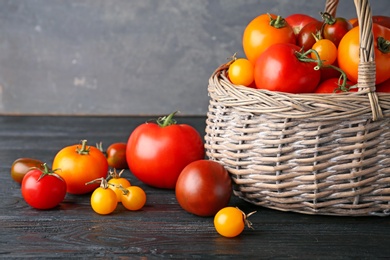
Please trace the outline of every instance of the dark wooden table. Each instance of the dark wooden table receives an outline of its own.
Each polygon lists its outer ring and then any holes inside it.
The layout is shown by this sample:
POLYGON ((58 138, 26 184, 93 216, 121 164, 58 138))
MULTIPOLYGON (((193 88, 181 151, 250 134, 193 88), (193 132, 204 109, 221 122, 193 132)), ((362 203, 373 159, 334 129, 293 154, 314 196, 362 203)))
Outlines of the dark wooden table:
MULTIPOLYGON (((213 219, 195 216, 182 210, 175 198, 174 191, 157 189, 143 185, 127 170, 124 175, 134 184, 143 187, 149 199, 143 210, 136 212, 127 211, 120 205, 112 215, 102 216, 94 213, 89 204, 90 194, 79 196, 67 195, 64 202, 56 209, 44 211, 32 209, 23 201, 19 185, 10 178, 10 168, 13 161, 20 157, 30 157, 42 160, 51 165, 54 155, 63 147, 87 139, 91 145, 101 141, 107 146, 114 142, 126 142, 131 130, 151 117, 86 117, 0 116, 0 258, 118 258, 193 258, 210 257, 274 259, 292 258, 305 259, 374 259, 390 257, 390 217, 344 217, 316 216, 278 211, 254 206, 233 196, 229 204, 240 207, 244 212, 257 211, 251 218, 255 230, 246 229, 239 237, 231 239, 222 237, 214 230, 213 219)), ((205 125, 205 117, 179 117, 177 121, 193 125, 203 136, 205 125)))

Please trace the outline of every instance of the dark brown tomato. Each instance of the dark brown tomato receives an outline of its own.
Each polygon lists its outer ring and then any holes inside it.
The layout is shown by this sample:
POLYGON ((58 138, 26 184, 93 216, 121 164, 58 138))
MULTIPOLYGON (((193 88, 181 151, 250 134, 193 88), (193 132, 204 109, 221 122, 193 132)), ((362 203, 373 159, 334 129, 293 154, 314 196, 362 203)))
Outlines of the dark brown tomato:
POLYGON ((19 158, 14 161, 11 167, 11 176, 14 181, 20 184, 21 184, 23 179, 27 172, 33 168, 37 168, 42 170, 44 169, 43 162, 39 160, 31 158, 19 158))
POLYGON ((315 36, 320 35, 323 24, 323 22, 319 21, 314 21, 309 23, 302 28, 297 36, 297 44, 298 46, 303 48, 305 51, 311 48, 316 41, 316 40, 315 36))

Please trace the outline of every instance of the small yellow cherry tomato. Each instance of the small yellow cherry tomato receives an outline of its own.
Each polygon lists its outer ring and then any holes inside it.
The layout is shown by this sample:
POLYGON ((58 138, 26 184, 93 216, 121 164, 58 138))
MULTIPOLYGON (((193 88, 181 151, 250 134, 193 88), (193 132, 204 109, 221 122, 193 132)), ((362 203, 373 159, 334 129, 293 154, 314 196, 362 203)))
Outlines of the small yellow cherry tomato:
POLYGON ((242 233, 246 225, 251 228, 251 223, 246 218, 253 214, 256 212, 249 213, 248 216, 243 212, 239 209, 235 207, 226 207, 218 211, 214 218, 214 225, 217 232, 221 235, 228 238, 235 237, 242 233))
POLYGON ((112 190, 108 188, 97 187, 99 188, 95 189, 91 196, 91 205, 93 210, 97 213, 103 215, 109 214, 113 212, 116 208, 118 203, 117 200, 116 193, 112 190))
POLYGON ((130 210, 134 211, 139 210, 145 205, 146 201, 146 194, 143 189, 137 186, 131 186, 124 189, 123 190, 121 198, 122 204, 123 206, 129 210, 130 210))
MULTIPOLYGON (((321 39, 315 42, 311 49, 315 50, 318 54, 324 65, 330 65, 334 63, 336 61, 338 52, 336 45, 331 41, 327 39, 321 39)), ((313 59, 317 59, 316 55, 313 53, 311 53, 311 58, 313 59)))
POLYGON ((127 179, 121 176, 124 170, 121 170, 118 174, 114 168, 114 171, 110 171, 111 180, 110 178, 108 181, 108 187, 114 191, 116 194, 118 203, 119 202, 121 202, 121 197, 123 192, 120 188, 120 186, 124 188, 130 187, 131 185, 130 181, 127 179))
POLYGON ((243 58, 239 58, 232 62, 229 67, 228 71, 228 75, 231 82, 236 85, 250 86, 253 83, 254 79, 254 67, 252 63, 247 59, 243 58))

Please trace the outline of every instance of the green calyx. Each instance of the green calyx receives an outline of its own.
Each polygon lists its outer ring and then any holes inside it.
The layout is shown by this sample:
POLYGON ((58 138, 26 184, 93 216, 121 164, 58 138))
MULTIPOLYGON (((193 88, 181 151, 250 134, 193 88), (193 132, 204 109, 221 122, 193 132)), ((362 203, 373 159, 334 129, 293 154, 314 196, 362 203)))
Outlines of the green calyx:
POLYGON ((76 148, 76 152, 81 155, 88 155, 90 150, 90 147, 87 146, 87 140, 82 140, 81 143, 81 149, 78 145, 76 148))
POLYGON ((286 27, 287 23, 285 19, 282 17, 278 15, 276 19, 271 16, 271 14, 267 13, 268 17, 269 15, 270 20, 269 25, 277 29, 279 29, 285 27, 286 27))
POLYGON ((330 14, 326 12, 320 12, 320 14, 325 24, 332 25, 336 22, 336 18, 334 17, 330 14))
POLYGON ((377 40, 377 44, 378 48, 381 52, 386 54, 390 53, 390 40, 388 40, 382 37, 378 37, 377 40))
POLYGON ((42 172, 41 173, 41 174, 37 180, 38 181, 39 181, 44 177, 48 175, 51 175, 61 179, 61 177, 57 174, 54 172, 59 169, 57 169, 53 170, 49 168, 49 166, 45 163, 42 164, 43 168, 44 169, 36 168, 37 169, 42 172))
POLYGON ((157 123, 160 127, 164 127, 176 124, 177 122, 173 118, 176 113, 178 113, 178 111, 176 111, 172 113, 167 116, 162 117, 158 118, 156 122, 157 122, 157 123))

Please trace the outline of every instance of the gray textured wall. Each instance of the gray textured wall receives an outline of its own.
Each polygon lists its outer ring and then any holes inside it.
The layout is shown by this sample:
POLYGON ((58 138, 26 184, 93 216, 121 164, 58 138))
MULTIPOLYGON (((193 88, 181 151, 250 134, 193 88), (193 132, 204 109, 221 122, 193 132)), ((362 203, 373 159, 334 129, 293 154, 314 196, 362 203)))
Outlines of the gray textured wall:
MULTIPOLYGON (((250 20, 261 13, 270 12, 286 16, 292 13, 306 13, 318 17, 318 12, 323 10, 325 0, 141 0, 0 0, 0 114, 104 114, 108 115, 125 114, 163 114, 178 110, 183 114, 205 114, 208 106, 207 87, 209 76, 218 65, 224 62, 235 52, 242 56, 241 37, 244 28, 250 20)), ((338 14, 348 18, 356 16, 355 7, 352 0, 340 0, 338 14)), ((371 0, 373 14, 389 14, 390 0, 371 0)))

